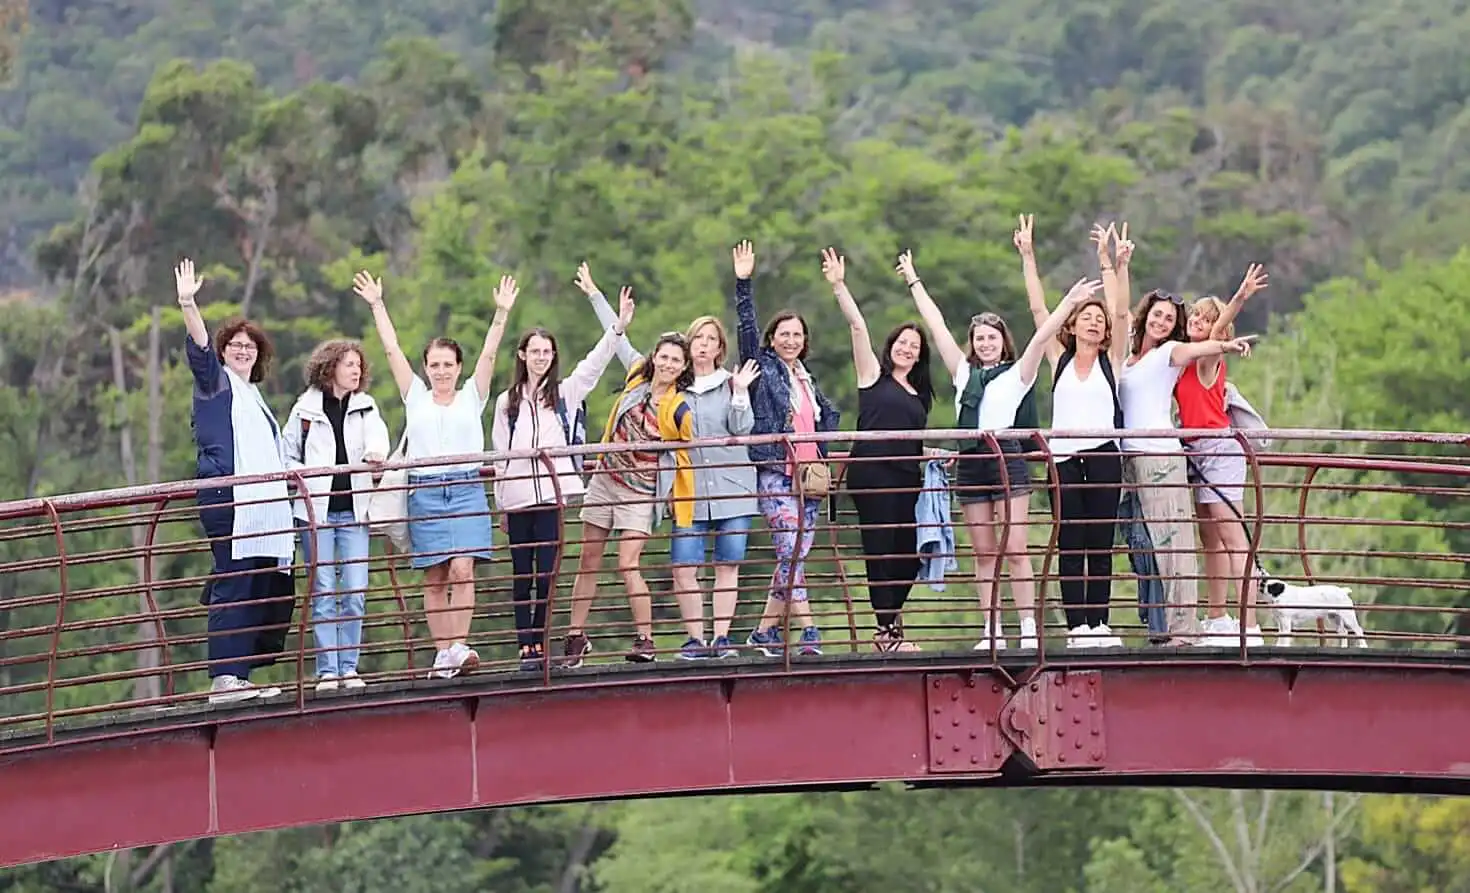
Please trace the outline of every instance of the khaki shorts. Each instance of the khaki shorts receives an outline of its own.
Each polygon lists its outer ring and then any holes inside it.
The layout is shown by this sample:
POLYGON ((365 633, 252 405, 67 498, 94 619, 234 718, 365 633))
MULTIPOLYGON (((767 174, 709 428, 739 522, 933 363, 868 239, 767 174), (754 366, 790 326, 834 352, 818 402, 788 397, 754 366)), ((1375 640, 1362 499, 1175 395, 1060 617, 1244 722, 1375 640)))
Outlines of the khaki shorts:
POLYGON ((648 534, 652 532, 654 516, 654 497, 639 494, 615 482, 605 473, 595 473, 592 478, 584 495, 580 518, 583 522, 608 530, 634 532, 648 534))

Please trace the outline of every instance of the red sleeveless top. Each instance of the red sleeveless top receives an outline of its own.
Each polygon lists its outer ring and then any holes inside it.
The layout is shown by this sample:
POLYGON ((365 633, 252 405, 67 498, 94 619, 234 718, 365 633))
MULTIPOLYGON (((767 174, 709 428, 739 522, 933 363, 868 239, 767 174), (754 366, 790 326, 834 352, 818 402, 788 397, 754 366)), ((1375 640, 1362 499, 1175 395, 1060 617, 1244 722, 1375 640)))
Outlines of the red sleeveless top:
POLYGON ((1180 427, 1186 429, 1226 429, 1231 426, 1225 408, 1226 366, 1223 360, 1219 365, 1214 384, 1206 389, 1199 376, 1198 363, 1192 362, 1186 365, 1175 386, 1174 394, 1178 409, 1180 427))

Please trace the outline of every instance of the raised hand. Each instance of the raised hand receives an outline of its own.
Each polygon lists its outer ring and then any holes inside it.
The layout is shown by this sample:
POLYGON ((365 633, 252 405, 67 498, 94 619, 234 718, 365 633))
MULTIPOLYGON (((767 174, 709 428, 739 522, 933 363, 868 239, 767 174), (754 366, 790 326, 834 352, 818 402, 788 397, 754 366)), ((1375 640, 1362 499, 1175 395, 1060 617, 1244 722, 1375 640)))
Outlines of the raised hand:
POLYGON ((381 279, 375 278, 365 271, 361 271, 354 275, 354 292, 371 306, 381 303, 383 294, 381 279))
POLYGON ((185 258, 177 265, 175 272, 178 303, 182 306, 192 305, 198 292, 203 284, 203 279, 197 276, 192 260, 185 258))
POLYGON ((631 287, 625 285, 620 289, 619 298, 618 326, 625 334, 635 315, 635 304, 631 287))
POLYGON ((737 244, 732 251, 732 259, 735 276, 739 279, 749 279, 753 274, 755 262, 755 255, 751 241, 745 240, 737 244))
POLYGON ((845 258, 837 253, 834 249, 830 247, 822 250, 822 269, 825 279, 834 287, 843 283, 845 279, 845 258))
POLYGON ((513 277, 507 275, 502 277, 493 294, 494 303, 498 311, 509 312, 513 307, 518 294, 517 283, 513 277))
POLYGON ((1023 258, 1030 258, 1034 256, 1033 233, 1033 227, 1034 215, 1027 215, 1023 214, 1018 217, 1019 225, 1013 234, 1013 243, 1023 258))
POLYGON ((1243 299, 1247 299, 1257 292, 1269 286, 1268 277, 1262 264, 1253 263, 1249 267, 1236 293, 1243 299))
POLYGON ((1101 280, 1089 280, 1083 276, 1072 286, 1063 299, 1062 305, 1069 308, 1079 305, 1093 297, 1102 286, 1101 280))
POLYGON ((589 265, 584 261, 579 266, 575 278, 575 282, 577 286, 585 295, 590 296, 600 291, 594 282, 590 273, 589 265))
POLYGON ((733 374, 731 379, 733 388, 738 392, 744 393, 760 374, 759 365, 753 360, 746 360, 733 374))
POLYGON ((906 250, 899 255, 897 264, 895 270, 905 282, 907 284, 911 285, 920 278, 915 269, 911 251, 906 250))
POLYGON ((1127 267, 1134 249, 1134 244, 1128 237, 1128 225, 1125 220, 1121 225, 1121 229, 1114 234, 1116 261, 1117 267, 1127 267))
POLYGON ((1112 224, 1105 228, 1100 224, 1095 223, 1091 229, 1090 240, 1095 244, 1099 266, 1105 269, 1113 266, 1110 257, 1110 243, 1117 234, 1112 224))

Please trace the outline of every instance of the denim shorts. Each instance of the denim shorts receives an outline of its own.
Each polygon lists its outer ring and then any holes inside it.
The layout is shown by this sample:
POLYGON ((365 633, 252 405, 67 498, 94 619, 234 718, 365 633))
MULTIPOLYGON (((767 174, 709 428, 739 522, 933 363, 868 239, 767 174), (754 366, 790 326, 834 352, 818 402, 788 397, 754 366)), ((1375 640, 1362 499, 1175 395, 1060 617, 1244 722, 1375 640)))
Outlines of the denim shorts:
POLYGON ((741 516, 711 521, 696 521, 689 527, 675 527, 670 546, 671 563, 677 565, 704 565, 706 559, 709 534, 714 533, 714 563, 734 563, 742 560, 746 552, 748 533, 751 526, 751 516, 741 516))

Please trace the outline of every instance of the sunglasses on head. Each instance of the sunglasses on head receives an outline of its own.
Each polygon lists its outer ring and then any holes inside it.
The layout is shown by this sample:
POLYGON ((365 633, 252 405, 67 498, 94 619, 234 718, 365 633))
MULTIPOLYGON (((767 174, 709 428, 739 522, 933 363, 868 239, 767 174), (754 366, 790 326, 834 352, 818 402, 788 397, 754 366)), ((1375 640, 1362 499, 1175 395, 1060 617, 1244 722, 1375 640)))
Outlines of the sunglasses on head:
POLYGON ((675 341, 679 343, 685 343, 686 339, 683 333, 675 331, 670 331, 662 333, 659 337, 659 340, 664 340, 675 341))
POLYGON ((984 312, 973 316, 970 321, 972 325, 987 325, 997 327, 1004 326, 1003 321, 999 315, 992 312, 984 312))
POLYGON ((1183 307, 1185 303, 1184 298, 1169 292, 1159 291, 1155 291, 1152 297, 1156 300, 1165 300, 1179 307, 1183 307))

